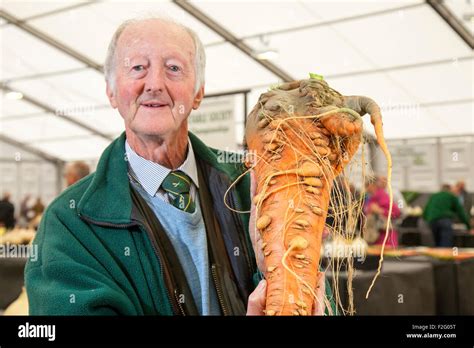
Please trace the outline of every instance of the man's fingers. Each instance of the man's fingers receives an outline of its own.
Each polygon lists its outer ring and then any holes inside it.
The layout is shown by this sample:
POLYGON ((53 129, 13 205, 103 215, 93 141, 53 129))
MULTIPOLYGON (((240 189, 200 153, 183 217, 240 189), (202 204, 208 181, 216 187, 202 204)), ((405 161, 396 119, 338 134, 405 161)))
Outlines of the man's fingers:
POLYGON ((255 226, 256 214, 256 208, 253 202, 253 198, 256 194, 257 184, 254 171, 250 171, 251 187, 251 211, 249 225, 249 232, 256 259, 259 270, 262 271, 263 267, 264 260, 263 253, 261 247, 262 242, 260 234, 257 230, 255 226))
POLYGON ((266 299, 266 280, 261 280, 256 288, 250 295, 248 300, 247 315, 264 315, 263 310, 265 309, 266 299))
MULTIPOLYGON (((248 300, 247 315, 264 315, 263 310, 265 309, 266 301, 266 288, 267 284, 266 280, 261 280, 257 287, 250 295, 248 300)), ((325 311, 325 276, 324 272, 319 272, 318 279, 318 284, 315 290, 317 297, 314 303, 312 315, 316 316, 320 316, 324 315, 325 311)))
POLYGON ((312 316, 313 315, 318 316, 324 315, 325 311, 325 273, 323 272, 319 272, 318 276, 318 280, 317 287, 315 290, 317 297, 314 303, 312 316))
POLYGON ((255 174, 253 170, 250 171, 251 187, 250 191, 251 193, 251 198, 252 200, 256 193, 256 183, 255 174))

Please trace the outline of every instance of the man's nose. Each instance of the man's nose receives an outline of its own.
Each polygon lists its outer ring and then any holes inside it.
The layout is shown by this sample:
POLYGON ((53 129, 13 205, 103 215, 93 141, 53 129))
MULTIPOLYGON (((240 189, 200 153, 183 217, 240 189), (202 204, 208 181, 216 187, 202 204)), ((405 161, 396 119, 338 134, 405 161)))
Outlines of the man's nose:
POLYGON ((150 93, 158 93, 163 91, 164 89, 164 78, 165 78, 163 69, 155 68, 151 69, 150 69, 148 74, 147 75, 145 83, 145 92, 150 93))

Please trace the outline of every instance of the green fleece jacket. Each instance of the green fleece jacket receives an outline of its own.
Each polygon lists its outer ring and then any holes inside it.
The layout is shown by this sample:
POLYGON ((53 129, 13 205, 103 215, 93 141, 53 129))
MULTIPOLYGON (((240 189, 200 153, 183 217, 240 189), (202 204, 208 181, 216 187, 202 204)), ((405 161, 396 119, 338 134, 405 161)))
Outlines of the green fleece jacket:
MULTIPOLYGON (((162 269, 147 233, 139 226, 131 226, 131 215, 132 205, 124 146, 125 138, 123 134, 108 146, 102 155, 95 172, 67 189, 49 205, 41 222, 34 244, 38 246, 38 257, 36 261, 28 260, 25 271, 25 284, 28 296, 30 314, 35 315, 172 315, 173 311, 165 286, 162 269)), ((228 176, 232 182, 241 174, 241 165, 230 163, 220 163, 217 150, 211 149, 190 133, 194 154, 228 176)), ((247 174, 236 186, 236 192, 244 211, 250 208, 249 179, 247 174)), ((240 214, 247 239, 249 214, 240 214)), ((326 282, 327 295, 331 297, 330 288, 326 282)))

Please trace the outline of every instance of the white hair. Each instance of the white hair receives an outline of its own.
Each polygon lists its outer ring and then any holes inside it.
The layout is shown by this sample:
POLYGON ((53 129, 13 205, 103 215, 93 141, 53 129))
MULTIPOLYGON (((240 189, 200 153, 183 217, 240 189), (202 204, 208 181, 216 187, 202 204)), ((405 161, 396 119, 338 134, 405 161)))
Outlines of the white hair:
POLYGON ((105 80, 114 91, 115 89, 116 52, 117 43, 122 33, 129 25, 151 20, 158 20, 178 26, 187 32, 191 37, 194 43, 194 61, 195 81, 194 94, 205 84, 205 70, 206 58, 203 44, 197 34, 193 30, 188 27, 169 18, 158 16, 150 16, 148 17, 143 17, 126 20, 117 28, 109 44, 106 59, 104 65, 104 72, 105 80))

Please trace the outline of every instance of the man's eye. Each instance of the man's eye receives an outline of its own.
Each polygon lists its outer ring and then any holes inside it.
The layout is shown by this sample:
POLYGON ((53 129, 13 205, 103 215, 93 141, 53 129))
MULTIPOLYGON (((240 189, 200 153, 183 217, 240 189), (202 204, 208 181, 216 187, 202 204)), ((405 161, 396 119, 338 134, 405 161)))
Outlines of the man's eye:
POLYGON ((142 65, 137 65, 132 67, 133 70, 138 72, 143 70, 144 68, 144 66, 142 65))
POLYGON ((170 64, 169 69, 174 72, 178 72, 182 70, 181 69, 179 66, 175 65, 171 65, 170 64))

